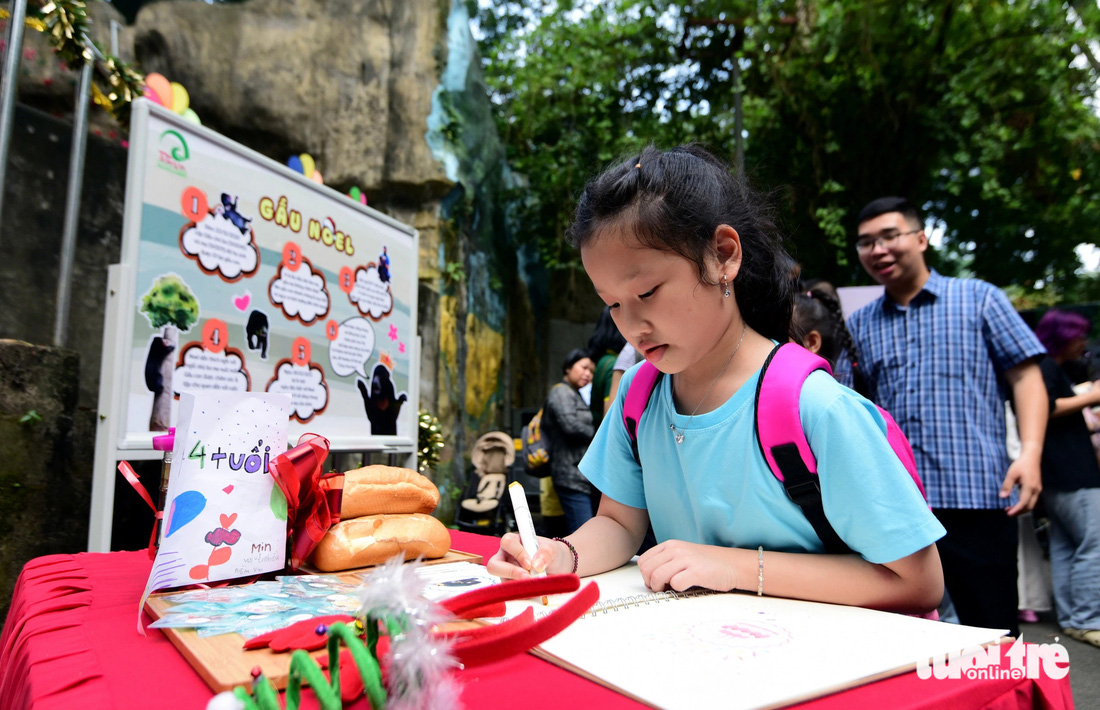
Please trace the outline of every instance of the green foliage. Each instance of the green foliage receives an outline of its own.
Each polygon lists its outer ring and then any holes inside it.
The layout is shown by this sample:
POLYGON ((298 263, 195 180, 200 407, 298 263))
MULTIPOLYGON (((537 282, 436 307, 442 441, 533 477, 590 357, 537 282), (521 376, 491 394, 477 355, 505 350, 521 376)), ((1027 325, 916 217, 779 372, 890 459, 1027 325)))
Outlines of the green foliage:
POLYGON ((426 410, 422 409, 418 411, 418 470, 422 473, 437 466, 441 459, 441 452, 445 445, 440 422, 436 417, 426 410))
POLYGON ((42 422, 43 420, 42 416, 35 410, 31 409, 19 418, 19 423, 25 426, 31 426, 42 422))
POLYGON ((462 263, 457 261, 450 261, 446 263, 444 270, 444 275, 447 280, 452 283, 460 283, 465 281, 466 277, 466 271, 462 263))
POLYGON ((167 325, 173 325, 181 331, 188 331, 198 318, 199 304, 183 280, 174 275, 166 275, 157 279, 148 293, 143 296, 140 311, 148 316, 154 329, 159 329, 167 325))
POLYGON ((729 157, 735 155, 735 61, 744 90, 745 169, 757 184, 773 191, 804 272, 842 284, 866 280, 851 247, 857 212, 869 200, 887 194, 907 195, 945 229, 943 248, 929 259, 948 274, 962 270, 993 281, 1064 290, 1080 266, 1073 247, 1092 241, 1100 218, 1100 124, 1094 99, 1100 65, 1087 48, 1100 37, 1100 12, 1092 1, 962 2, 954 0, 783 0, 767 3, 744 0, 620 0, 597 2, 502 1, 480 10, 481 48, 511 166, 524 178, 522 222, 551 268, 577 260, 561 242, 583 182, 616 156, 651 141, 665 147, 694 139, 729 157))

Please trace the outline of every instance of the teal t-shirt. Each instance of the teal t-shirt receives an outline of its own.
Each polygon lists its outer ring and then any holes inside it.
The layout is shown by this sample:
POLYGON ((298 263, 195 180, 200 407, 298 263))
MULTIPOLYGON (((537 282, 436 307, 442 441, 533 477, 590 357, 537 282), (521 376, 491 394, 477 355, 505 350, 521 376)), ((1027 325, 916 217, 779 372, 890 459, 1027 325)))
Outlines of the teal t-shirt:
MULTIPOLYGON (((623 504, 648 510, 657 540, 677 539, 704 544, 794 552, 823 552, 823 545, 800 509, 787 496, 780 481, 771 472, 759 448, 754 432, 754 401, 759 372, 755 373, 729 400, 715 410, 692 418, 675 412, 671 394, 671 377, 661 377, 639 424, 639 451, 643 466, 636 465, 622 418, 623 402, 638 365, 624 374, 616 399, 578 467, 603 494, 623 504), (683 444, 676 444, 670 423, 685 434, 683 444)), ((885 421, 872 403, 820 371, 810 374, 803 387, 799 407, 802 424, 818 465, 824 511, 835 530, 850 548, 872 563, 883 564, 910 555, 943 537, 945 532, 887 441, 885 421)))

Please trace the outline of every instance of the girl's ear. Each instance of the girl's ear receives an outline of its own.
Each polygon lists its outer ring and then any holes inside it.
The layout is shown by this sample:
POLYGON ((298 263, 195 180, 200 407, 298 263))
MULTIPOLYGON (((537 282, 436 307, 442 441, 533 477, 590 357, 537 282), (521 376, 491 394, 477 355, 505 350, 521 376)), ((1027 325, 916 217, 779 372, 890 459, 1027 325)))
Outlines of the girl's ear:
POLYGON ((731 225, 721 224, 714 231, 714 246, 719 268, 718 281, 724 276, 726 280, 732 282, 738 274, 742 260, 742 254, 740 237, 738 233, 731 225))
POLYGON ((815 354, 819 353, 822 347, 823 341, 821 333, 815 329, 810 331, 803 336, 803 345, 806 349, 815 354))

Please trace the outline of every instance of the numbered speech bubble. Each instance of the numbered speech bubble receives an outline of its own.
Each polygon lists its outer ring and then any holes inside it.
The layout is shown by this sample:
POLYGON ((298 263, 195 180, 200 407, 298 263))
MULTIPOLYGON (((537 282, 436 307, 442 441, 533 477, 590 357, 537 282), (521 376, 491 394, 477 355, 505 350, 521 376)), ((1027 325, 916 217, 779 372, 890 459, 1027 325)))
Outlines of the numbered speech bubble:
POLYGON ((199 200, 200 191, 189 188, 181 197, 181 206, 186 216, 195 218, 181 230, 179 240, 181 251, 190 258, 194 259, 204 273, 220 275, 225 281, 232 282, 255 273, 259 265, 259 250, 254 241, 249 218, 244 218, 234 210, 210 212, 204 205, 205 195, 199 200))
POLYGON ((267 392, 288 394, 291 399, 292 417, 303 424, 323 412, 327 405, 328 397, 328 389, 323 372, 319 366, 312 364, 305 366, 295 364, 292 360, 286 359, 279 362, 275 370, 275 375, 265 388, 267 392))
POLYGON ((198 391, 248 391, 250 387, 250 376, 245 368, 242 354, 236 349, 224 346, 218 351, 207 350, 200 342, 190 342, 183 348, 180 360, 182 364, 176 367, 172 381, 175 394, 198 391))
POLYGON ((354 284, 348 295, 350 301, 355 304, 361 313, 377 321, 389 314, 393 307, 393 299, 389 284, 383 282, 379 276, 377 267, 373 264, 369 264, 356 270, 354 284))
POLYGON ((337 330, 337 335, 329 345, 329 361, 333 371, 340 376, 347 376, 357 373, 366 378, 368 377, 365 367, 367 360, 372 356, 375 344, 375 334, 371 321, 360 317, 353 317, 340 324, 337 330))
POLYGON ((330 299, 323 274, 314 270, 309 260, 304 257, 299 257, 299 267, 293 270, 281 264, 278 269, 276 275, 271 281, 268 289, 271 302, 282 309, 286 316, 291 319, 297 319, 307 326, 327 314, 330 306, 330 299))

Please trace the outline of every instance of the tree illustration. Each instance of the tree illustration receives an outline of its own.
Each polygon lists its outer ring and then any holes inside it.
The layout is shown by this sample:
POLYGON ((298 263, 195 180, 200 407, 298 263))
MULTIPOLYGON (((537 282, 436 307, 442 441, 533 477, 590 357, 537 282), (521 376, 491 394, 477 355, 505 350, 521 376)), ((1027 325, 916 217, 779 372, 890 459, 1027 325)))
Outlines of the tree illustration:
POLYGON ((172 377, 174 369, 173 360, 170 355, 176 348, 178 340, 177 331, 187 331, 198 319, 199 305, 186 283, 176 275, 166 275, 157 278, 151 289, 143 296, 140 311, 147 316, 154 329, 164 328, 163 335, 153 338, 146 361, 145 370, 146 386, 155 394, 149 424, 150 431, 167 431, 170 424, 171 403, 173 396, 172 377))

